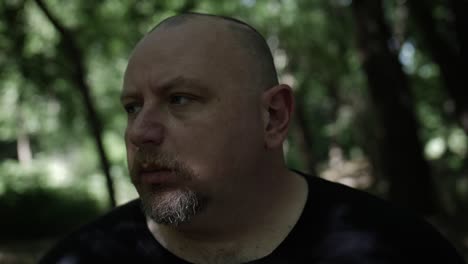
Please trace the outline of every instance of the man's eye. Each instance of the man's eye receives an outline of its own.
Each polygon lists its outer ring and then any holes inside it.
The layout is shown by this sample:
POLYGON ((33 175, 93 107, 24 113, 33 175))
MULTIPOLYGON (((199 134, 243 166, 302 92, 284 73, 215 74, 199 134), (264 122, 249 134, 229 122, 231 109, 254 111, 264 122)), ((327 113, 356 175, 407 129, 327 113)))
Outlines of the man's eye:
POLYGON ((185 95, 172 95, 171 97, 170 95, 169 103, 173 105, 184 105, 191 102, 194 99, 190 97, 185 95))
POLYGON ((125 105, 124 106, 125 110, 127 113, 128 114, 133 114, 139 112, 141 110, 142 106, 138 104, 134 103, 130 103, 125 105))

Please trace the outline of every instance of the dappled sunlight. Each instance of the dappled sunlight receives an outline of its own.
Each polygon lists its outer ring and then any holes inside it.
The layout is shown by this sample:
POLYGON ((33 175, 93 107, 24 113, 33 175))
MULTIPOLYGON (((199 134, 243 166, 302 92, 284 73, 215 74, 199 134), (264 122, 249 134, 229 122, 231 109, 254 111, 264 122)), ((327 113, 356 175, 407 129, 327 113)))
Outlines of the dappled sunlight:
POLYGON ((464 133, 462 129, 459 128, 457 129, 452 130, 448 137, 447 141, 447 145, 450 150, 454 153, 460 156, 464 157, 467 155, 468 147, 468 138, 466 134, 464 133))
POLYGON ((288 59, 287 55, 285 51, 281 49, 275 49, 273 52, 273 56, 276 69, 280 72, 284 70, 288 63, 288 59))
POLYGON ((65 161, 57 158, 50 160, 46 163, 48 171, 45 175, 44 183, 49 187, 58 188, 69 187, 73 183, 73 179, 70 173, 70 169, 65 161))
POLYGON ((400 50, 399 57, 400 61, 404 67, 405 70, 411 73, 414 72, 415 67, 414 62, 415 49, 414 45, 410 42, 404 42, 400 50))
POLYGON ((293 74, 287 73, 279 76, 280 80, 280 83, 286 84, 290 86, 293 90, 297 90, 296 83, 296 79, 293 74))
POLYGON ((34 162, 29 166, 26 167, 21 165, 18 161, 14 160, 5 160, 0 163, 0 171, 2 172, 2 176, 0 179, 4 187, 2 192, 11 191, 21 193, 27 190, 32 189, 36 187, 40 187, 41 182, 41 178, 45 175, 45 170, 41 167, 37 166, 39 162, 34 162))
POLYGON ((435 137, 428 141, 424 148, 426 157, 430 159, 437 159, 439 158, 445 153, 446 149, 446 143, 443 138, 439 137, 435 137))
POLYGON ((319 175, 323 178, 331 181, 340 183, 351 187, 361 189, 368 189, 375 181, 371 173, 371 167, 369 161, 363 157, 350 160, 345 159, 342 152, 341 148, 335 146, 330 149, 329 154, 329 160, 327 165, 322 171, 319 175))
POLYGON ((424 150, 427 158, 433 160, 439 159, 448 151, 452 152, 452 153, 461 158, 464 158, 467 154, 468 139, 465 133, 461 129, 457 128, 450 131, 446 137, 440 136, 434 137, 427 141, 424 150))

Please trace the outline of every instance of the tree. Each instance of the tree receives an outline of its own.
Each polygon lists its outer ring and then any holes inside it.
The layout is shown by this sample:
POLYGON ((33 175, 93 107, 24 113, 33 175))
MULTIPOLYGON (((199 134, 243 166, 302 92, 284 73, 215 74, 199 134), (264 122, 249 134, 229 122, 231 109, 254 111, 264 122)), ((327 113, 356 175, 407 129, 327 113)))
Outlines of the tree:
POLYGON ((363 68, 366 73, 371 97, 381 126, 378 131, 379 139, 378 143, 382 173, 389 182, 389 198, 402 206, 414 209, 423 214, 433 214, 436 210, 435 192, 428 164, 423 157, 421 145, 418 135, 418 127, 412 107, 413 100, 410 92, 408 80, 398 60, 390 29, 384 19, 382 1, 370 0, 355 0, 352 4, 357 30, 360 54, 363 68))
POLYGON ((468 25, 468 21, 465 17, 465 12, 468 12, 468 4, 463 0, 453 0, 449 1, 450 5, 444 7, 451 11, 454 16, 454 22, 446 21, 437 22, 433 15, 435 5, 434 1, 423 1, 409 0, 408 4, 411 10, 411 14, 419 27, 424 40, 423 45, 426 46, 433 59, 439 66, 446 89, 453 101, 455 106, 455 115, 459 123, 468 135, 468 91, 464 77, 465 70, 468 66, 466 51, 467 45, 466 29, 468 25))

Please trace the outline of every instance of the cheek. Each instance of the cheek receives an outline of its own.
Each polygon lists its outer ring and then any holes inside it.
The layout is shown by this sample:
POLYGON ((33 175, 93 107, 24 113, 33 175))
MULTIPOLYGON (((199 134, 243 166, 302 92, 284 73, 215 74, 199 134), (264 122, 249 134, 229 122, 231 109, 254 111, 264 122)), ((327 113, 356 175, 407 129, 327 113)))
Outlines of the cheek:
POLYGON ((125 136, 125 144, 126 148, 127 164, 129 169, 131 169, 133 165, 133 159, 135 152, 135 146, 129 142, 127 135, 126 133, 125 136))
POLYGON ((180 140, 182 137, 175 141, 176 148, 182 159, 186 159, 195 170, 200 171, 204 171, 210 174, 224 174, 230 170, 236 171, 241 169, 241 167, 246 165, 246 160, 252 160, 258 154, 258 150, 263 144, 258 128, 262 125, 255 125, 255 123, 246 119, 241 119, 238 114, 233 118, 216 119, 212 122, 203 123, 203 125, 191 127, 186 127, 186 132, 183 136, 184 140, 180 140))
POLYGON ((258 155, 258 149, 263 147, 263 143, 262 134, 263 128, 260 115, 256 109, 247 109, 247 107, 239 107, 239 105, 224 104, 220 101, 219 105, 214 106, 196 118, 182 121, 176 120, 168 124, 167 136, 164 149, 176 153, 182 161, 187 163, 192 169, 201 174, 205 172, 213 177, 220 174, 224 174, 230 169, 242 167, 242 164, 258 155))

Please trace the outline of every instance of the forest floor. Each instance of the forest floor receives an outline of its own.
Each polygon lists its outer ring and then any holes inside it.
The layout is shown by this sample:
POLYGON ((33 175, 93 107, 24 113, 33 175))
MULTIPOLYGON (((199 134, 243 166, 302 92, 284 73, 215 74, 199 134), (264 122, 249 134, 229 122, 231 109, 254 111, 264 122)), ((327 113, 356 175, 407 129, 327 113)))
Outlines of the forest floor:
POLYGON ((29 240, 5 241, 0 241, 0 264, 28 264, 37 263, 40 257, 56 242, 56 238, 51 238, 47 239, 29 240))

